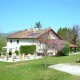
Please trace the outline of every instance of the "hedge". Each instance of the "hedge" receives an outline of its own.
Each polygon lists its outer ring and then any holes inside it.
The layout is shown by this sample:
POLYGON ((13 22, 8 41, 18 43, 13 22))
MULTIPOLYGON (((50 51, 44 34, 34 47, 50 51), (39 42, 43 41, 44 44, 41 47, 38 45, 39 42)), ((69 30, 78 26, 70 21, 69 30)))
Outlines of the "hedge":
POLYGON ((34 53, 36 49, 36 45, 30 45, 26 46, 21 46, 20 49, 20 53, 30 54, 28 53, 33 54, 34 54, 34 53))

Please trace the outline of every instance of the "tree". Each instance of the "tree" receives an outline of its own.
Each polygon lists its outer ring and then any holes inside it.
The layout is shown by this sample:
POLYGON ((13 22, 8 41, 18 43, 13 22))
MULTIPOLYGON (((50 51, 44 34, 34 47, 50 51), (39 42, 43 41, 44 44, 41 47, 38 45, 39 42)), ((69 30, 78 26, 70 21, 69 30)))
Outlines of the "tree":
POLYGON ((75 25, 71 28, 66 28, 68 27, 63 28, 59 28, 57 32, 57 33, 62 39, 74 44, 77 44, 78 41, 80 41, 80 29, 79 25, 75 25))
POLYGON ((58 35, 62 38, 63 38, 62 33, 63 35, 62 30, 62 28, 60 27, 57 32, 58 35))
POLYGON ((2 46, 3 48, 6 44, 6 41, 4 37, 0 35, 0 53, 2 49, 2 46))
POLYGON ((77 44, 77 40, 78 42, 80 39, 80 26, 78 25, 74 25, 72 29, 72 33, 74 37, 73 38, 72 40, 74 44, 77 44))
POLYGON ((57 32, 57 33, 62 39, 66 39, 67 41, 67 37, 68 35, 67 36, 68 30, 68 28, 67 27, 63 28, 60 27, 57 32))
POLYGON ((36 28, 40 29, 42 26, 40 22, 38 22, 35 24, 35 28, 36 28))
POLYGON ((62 40, 55 39, 57 40, 53 40, 47 41, 47 44, 50 49, 54 49, 58 51, 64 48, 64 45, 62 40))

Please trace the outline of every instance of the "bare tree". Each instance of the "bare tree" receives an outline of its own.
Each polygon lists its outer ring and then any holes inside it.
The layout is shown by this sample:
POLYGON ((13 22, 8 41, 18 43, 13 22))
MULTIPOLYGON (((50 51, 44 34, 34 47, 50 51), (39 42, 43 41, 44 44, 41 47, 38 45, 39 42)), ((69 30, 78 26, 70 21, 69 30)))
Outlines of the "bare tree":
POLYGON ((77 42, 80 38, 80 26, 78 25, 74 25, 72 29, 73 40, 72 38, 72 40, 74 44, 77 44, 77 42))

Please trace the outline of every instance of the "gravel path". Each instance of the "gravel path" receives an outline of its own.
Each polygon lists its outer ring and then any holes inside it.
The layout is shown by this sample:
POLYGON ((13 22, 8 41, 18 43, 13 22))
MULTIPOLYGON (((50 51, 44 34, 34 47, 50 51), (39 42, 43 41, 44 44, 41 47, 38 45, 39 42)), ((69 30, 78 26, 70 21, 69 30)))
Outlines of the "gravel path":
POLYGON ((58 64, 49 66, 49 68, 55 69, 61 71, 69 73, 75 75, 80 76, 80 63, 75 63, 77 64, 58 64))

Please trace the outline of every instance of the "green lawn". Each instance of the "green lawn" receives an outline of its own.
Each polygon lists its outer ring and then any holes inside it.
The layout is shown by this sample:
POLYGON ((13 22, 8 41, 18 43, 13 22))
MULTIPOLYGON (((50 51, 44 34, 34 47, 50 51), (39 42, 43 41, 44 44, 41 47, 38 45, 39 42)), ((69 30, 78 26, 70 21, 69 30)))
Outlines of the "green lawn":
MULTIPOLYGON (((44 58, 40 59, 27 61, 16 62, 12 63, 6 62, 0 62, 0 80, 45 80, 46 77, 46 80, 80 80, 80 76, 77 76, 71 75, 67 73, 62 72, 55 70, 47 68, 46 72, 44 66, 44 60, 45 62, 44 58)), ((80 59, 80 54, 76 54, 76 55, 65 56, 61 57, 47 57, 47 65, 62 63, 76 63, 74 62, 78 59, 80 59)))

